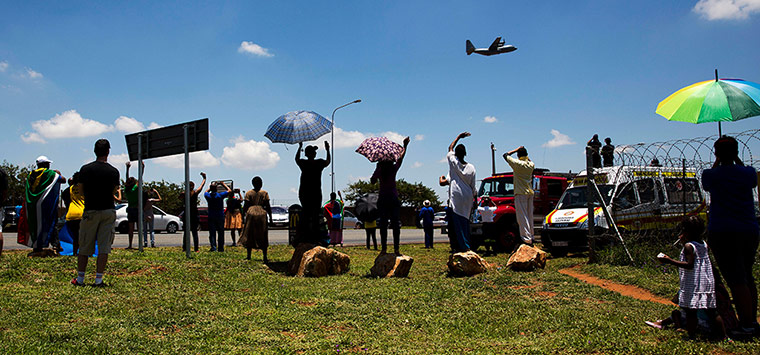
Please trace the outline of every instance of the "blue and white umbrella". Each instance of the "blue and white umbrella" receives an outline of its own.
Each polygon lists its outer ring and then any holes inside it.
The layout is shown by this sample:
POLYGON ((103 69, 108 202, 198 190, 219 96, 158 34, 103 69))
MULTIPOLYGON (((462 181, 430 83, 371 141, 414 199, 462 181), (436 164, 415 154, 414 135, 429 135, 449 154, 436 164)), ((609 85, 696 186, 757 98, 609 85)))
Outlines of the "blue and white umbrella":
POLYGON ((265 136, 270 139, 273 143, 284 143, 293 144, 315 140, 331 131, 332 127, 332 122, 317 113, 310 111, 293 111, 279 117, 269 126, 265 136))

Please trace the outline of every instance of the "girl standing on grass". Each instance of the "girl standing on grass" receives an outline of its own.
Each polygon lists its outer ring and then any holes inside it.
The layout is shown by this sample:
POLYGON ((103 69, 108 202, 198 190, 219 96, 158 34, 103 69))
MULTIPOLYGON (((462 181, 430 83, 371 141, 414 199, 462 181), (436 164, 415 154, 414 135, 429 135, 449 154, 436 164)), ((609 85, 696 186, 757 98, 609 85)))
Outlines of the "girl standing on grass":
POLYGON ((697 216, 690 216, 681 223, 682 231, 678 238, 683 247, 680 256, 680 261, 676 261, 661 252, 657 257, 662 264, 669 264, 679 267, 680 287, 678 295, 678 304, 684 311, 686 315, 686 328, 691 339, 695 338, 698 321, 697 310, 704 310, 713 322, 711 327, 715 336, 720 339, 725 338, 725 330, 722 319, 717 312, 714 275, 712 265, 709 258, 707 244, 701 239, 705 228, 703 223, 697 216))

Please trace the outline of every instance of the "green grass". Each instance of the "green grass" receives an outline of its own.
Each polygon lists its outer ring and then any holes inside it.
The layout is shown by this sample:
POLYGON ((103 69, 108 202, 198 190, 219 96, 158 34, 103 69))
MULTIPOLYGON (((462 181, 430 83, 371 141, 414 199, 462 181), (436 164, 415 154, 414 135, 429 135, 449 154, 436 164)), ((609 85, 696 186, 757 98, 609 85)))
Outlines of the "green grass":
MULTIPOLYGON (((627 298, 558 273, 559 269, 585 262, 584 258, 572 257, 550 260, 546 269, 527 273, 498 268, 480 276, 468 278, 447 278, 445 265, 448 255, 442 243, 433 252, 416 245, 404 245, 401 250, 415 259, 409 279, 377 279, 366 277, 376 254, 359 247, 341 249, 352 257, 350 273, 318 279, 289 277, 279 273, 293 249, 283 245, 269 248, 274 270, 262 265, 259 252, 252 261, 245 261, 242 248, 228 248, 225 253, 197 253, 188 261, 178 248, 149 249, 144 253, 114 250, 106 275, 107 288, 73 287, 68 283, 74 275, 75 258, 28 259, 22 251, 6 251, 0 259, 0 353, 307 353, 336 353, 351 352, 381 354, 432 353, 645 353, 758 353, 760 346, 757 342, 725 344, 683 340, 683 333, 650 329, 642 321, 666 317, 672 307, 627 298)), ((670 275, 655 279, 648 268, 590 265, 583 270, 616 278, 623 276, 668 298, 677 288, 677 279, 670 275)), ((492 263, 506 265, 506 254, 487 258, 492 263)), ((93 282, 90 268, 87 282, 93 282)))

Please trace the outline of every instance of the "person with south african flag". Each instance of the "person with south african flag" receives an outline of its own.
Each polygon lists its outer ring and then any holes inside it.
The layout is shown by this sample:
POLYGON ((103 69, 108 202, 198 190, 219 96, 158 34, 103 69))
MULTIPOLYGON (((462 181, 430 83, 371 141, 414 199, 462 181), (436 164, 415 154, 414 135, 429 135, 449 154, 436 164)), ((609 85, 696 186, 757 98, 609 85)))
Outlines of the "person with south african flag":
POLYGON ((36 160, 37 169, 30 173, 25 183, 25 197, 22 215, 25 222, 24 228, 19 228, 18 242, 34 249, 29 256, 38 256, 51 242, 55 242, 56 235, 55 224, 57 217, 61 183, 66 181, 59 171, 50 169, 52 161, 45 156, 39 156, 36 160))

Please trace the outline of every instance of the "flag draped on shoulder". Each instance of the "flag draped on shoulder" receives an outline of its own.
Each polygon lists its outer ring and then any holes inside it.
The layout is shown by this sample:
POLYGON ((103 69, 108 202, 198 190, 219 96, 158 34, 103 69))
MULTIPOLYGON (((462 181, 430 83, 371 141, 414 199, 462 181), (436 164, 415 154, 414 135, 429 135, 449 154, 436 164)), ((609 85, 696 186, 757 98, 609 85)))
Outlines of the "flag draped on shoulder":
POLYGON ((23 233, 21 228, 19 228, 18 242, 33 248, 46 248, 49 244, 51 235, 55 226, 58 213, 57 209, 61 183, 60 180, 61 176, 53 170, 45 168, 40 168, 31 172, 25 183, 25 199, 24 204, 26 224, 26 229, 23 233))

